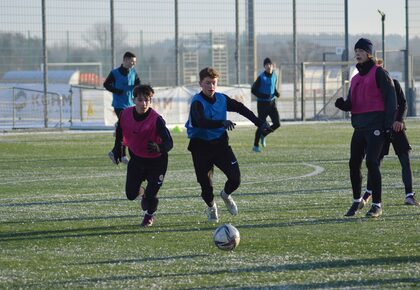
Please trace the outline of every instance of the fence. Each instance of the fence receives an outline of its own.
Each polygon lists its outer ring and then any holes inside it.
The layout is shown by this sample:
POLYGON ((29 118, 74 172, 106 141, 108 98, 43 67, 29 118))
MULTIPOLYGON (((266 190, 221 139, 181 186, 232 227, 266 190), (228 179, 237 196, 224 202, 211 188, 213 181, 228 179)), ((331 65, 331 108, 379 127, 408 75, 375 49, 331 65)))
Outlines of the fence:
POLYGON ((45 91, 22 87, 12 87, 8 88, 0 88, 0 128, 28 128, 51 127, 57 127, 61 128, 63 124, 63 99, 62 95, 56 92, 47 92, 46 98, 44 96, 44 92, 45 91))
MULTIPOLYGON (((348 54, 359 35, 349 35, 346 29, 346 6, 352 5, 352 1, 344 0, 215 0, 211 2, 191 0, 72 0, 56 0, 20 1, 4 0, 0 2, 0 86, 8 86, 1 76, 12 70, 27 71, 41 71, 44 63, 49 70, 78 70, 81 76, 77 85, 99 85, 110 69, 120 63, 123 53, 128 50, 135 52, 138 62, 136 68, 143 83, 149 83, 156 87, 180 87, 196 85, 198 72, 204 66, 215 66, 221 73, 220 86, 251 85, 262 66, 262 60, 268 55, 282 72, 282 97, 279 101, 282 119, 297 120, 319 116, 319 92, 313 91, 305 97, 315 100, 312 105, 301 102, 301 63, 346 60, 348 54), (306 112, 301 110, 303 105, 314 108, 306 112)), ((402 79, 420 79, 420 65, 416 65, 420 58, 420 6, 417 0, 407 0, 408 37, 393 35, 387 37, 387 51, 408 49, 413 58, 413 69, 410 77, 408 65, 399 57, 387 56, 387 68, 392 72, 401 73, 402 79)), ((415 81, 409 81, 405 89, 415 105, 415 81)), ((381 35, 368 35, 376 47, 381 47, 381 35)), ((54 91, 48 81, 48 91, 54 91)), ((59 93, 66 98, 68 93, 59 93)))

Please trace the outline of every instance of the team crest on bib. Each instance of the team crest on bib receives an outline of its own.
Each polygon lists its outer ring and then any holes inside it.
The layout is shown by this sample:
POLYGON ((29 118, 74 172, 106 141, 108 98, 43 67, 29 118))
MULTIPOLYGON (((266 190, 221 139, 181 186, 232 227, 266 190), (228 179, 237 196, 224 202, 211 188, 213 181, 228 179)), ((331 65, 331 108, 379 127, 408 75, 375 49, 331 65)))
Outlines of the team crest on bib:
POLYGON ((380 136, 380 130, 375 130, 374 133, 375 136, 380 136))

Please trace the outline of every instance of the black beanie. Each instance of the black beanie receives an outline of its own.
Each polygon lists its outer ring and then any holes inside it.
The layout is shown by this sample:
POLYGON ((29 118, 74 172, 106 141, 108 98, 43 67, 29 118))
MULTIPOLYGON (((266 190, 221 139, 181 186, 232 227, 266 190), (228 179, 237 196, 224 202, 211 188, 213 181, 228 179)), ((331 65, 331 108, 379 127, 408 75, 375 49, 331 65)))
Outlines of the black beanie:
POLYGON ((264 59, 263 65, 265 66, 267 64, 272 64, 272 63, 271 59, 267 57, 267 58, 264 59))
POLYGON ((364 38, 360 38, 356 43, 354 49, 361 49, 365 51, 370 54, 373 54, 373 47, 372 42, 368 39, 364 38))

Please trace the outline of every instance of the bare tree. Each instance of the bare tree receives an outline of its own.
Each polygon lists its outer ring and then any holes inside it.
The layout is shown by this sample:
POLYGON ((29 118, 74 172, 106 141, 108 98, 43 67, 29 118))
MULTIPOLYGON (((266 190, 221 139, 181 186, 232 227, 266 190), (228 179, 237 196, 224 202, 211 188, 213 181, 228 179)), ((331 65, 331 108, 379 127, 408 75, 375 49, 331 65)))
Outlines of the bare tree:
MULTIPOLYGON (((110 23, 95 23, 92 28, 82 35, 83 40, 87 43, 90 48, 101 51, 105 51, 110 49, 111 38, 110 31, 110 23)), ((114 36, 116 44, 117 42, 119 46, 124 46, 124 43, 127 37, 127 33, 123 30, 123 26, 120 24, 115 24, 114 30, 115 36, 114 36)))

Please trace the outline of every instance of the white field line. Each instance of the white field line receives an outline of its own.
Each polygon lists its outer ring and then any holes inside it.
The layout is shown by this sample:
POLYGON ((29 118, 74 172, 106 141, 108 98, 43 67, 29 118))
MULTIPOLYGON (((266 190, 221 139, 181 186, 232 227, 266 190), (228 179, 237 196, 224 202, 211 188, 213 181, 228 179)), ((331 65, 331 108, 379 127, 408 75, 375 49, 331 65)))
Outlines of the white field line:
POLYGON ((126 171, 119 173, 112 172, 103 174, 89 175, 85 175, 75 176, 77 175, 69 176, 62 176, 64 175, 58 176, 32 179, 18 180, 14 180, 10 181, 0 182, 0 185, 13 184, 31 183, 36 182, 58 181, 59 180, 71 180, 75 179, 77 180, 84 179, 113 177, 114 178, 120 176, 125 176, 126 171))
MULTIPOLYGON (((111 172, 93 175, 81 175, 63 176, 65 175, 57 176, 40 178, 36 178, 21 180, 16 180, 16 179, 0 182, 0 185, 15 184, 29 183, 38 182, 44 182, 62 180, 71 180, 75 179, 79 180, 82 179, 103 178, 112 177, 112 178, 125 176, 126 173, 125 168, 120 172, 111 172)), ((294 166, 303 165, 315 168, 314 175, 319 174, 315 172, 321 167, 309 164, 310 163, 289 163, 280 162, 276 163, 264 164, 265 163, 244 165, 240 168, 253 168, 262 166, 266 167, 281 166, 279 165, 294 166)), ((173 173, 192 172, 193 174, 193 169, 183 169, 179 170, 172 170, 166 174, 170 175, 173 173)), ((256 182, 243 183, 241 184, 245 184, 262 183, 266 181, 254 181, 256 182)), ((307 176, 305 174, 303 177, 309 177, 313 175, 307 176)), ((290 179, 289 177, 281 180, 286 180, 290 179)), ((291 177, 293 179, 302 177, 291 177)), ((324 170, 323 168, 321 172, 324 170)))
POLYGON ((314 169, 311 173, 310 171, 310 173, 298 176, 295 176, 280 178, 273 181, 274 180, 263 180, 248 182, 244 182, 240 184, 249 185, 261 183, 272 182, 270 183, 288 180, 299 179, 301 179, 314 176, 319 174, 323 172, 325 170, 324 168, 320 166, 307 163, 303 163, 301 164, 314 169))
MULTIPOLYGON (((246 182, 242 182, 241 184, 246 185, 265 183, 269 182, 273 183, 288 180, 308 178, 309 177, 315 176, 321 173, 325 170, 323 167, 317 165, 306 163, 297 163, 293 164, 289 163, 288 165, 296 165, 294 166, 302 165, 313 168, 313 171, 309 173, 303 175, 286 177, 280 178, 274 180, 270 179, 246 182)), ((105 194, 111 194, 115 195, 115 192, 111 192, 109 193, 96 193, 76 194, 72 193, 71 195, 47 195, 32 197, 33 199, 58 198, 68 198, 69 196, 74 197, 94 195, 99 195, 103 196, 105 194)), ((194 186, 190 187, 170 188, 163 189, 166 191, 175 191, 188 190, 199 189, 199 186, 194 186)), ((75 177, 68 177, 69 178, 58 178, 40 179, 29 181, 25 181, 28 182, 38 181, 61 180, 65 180, 77 178, 75 177)), ((8 201, 19 200, 22 198, 0 198, 0 201, 8 201)), ((91 178, 95 176, 88 176, 84 178, 91 178)), ((96 177, 103 177, 103 175, 99 175, 101 176, 96 177)), ((115 177, 115 173, 114 175, 109 175, 115 177)), ((79 179, 80 177, 76 177, 79 179)))

